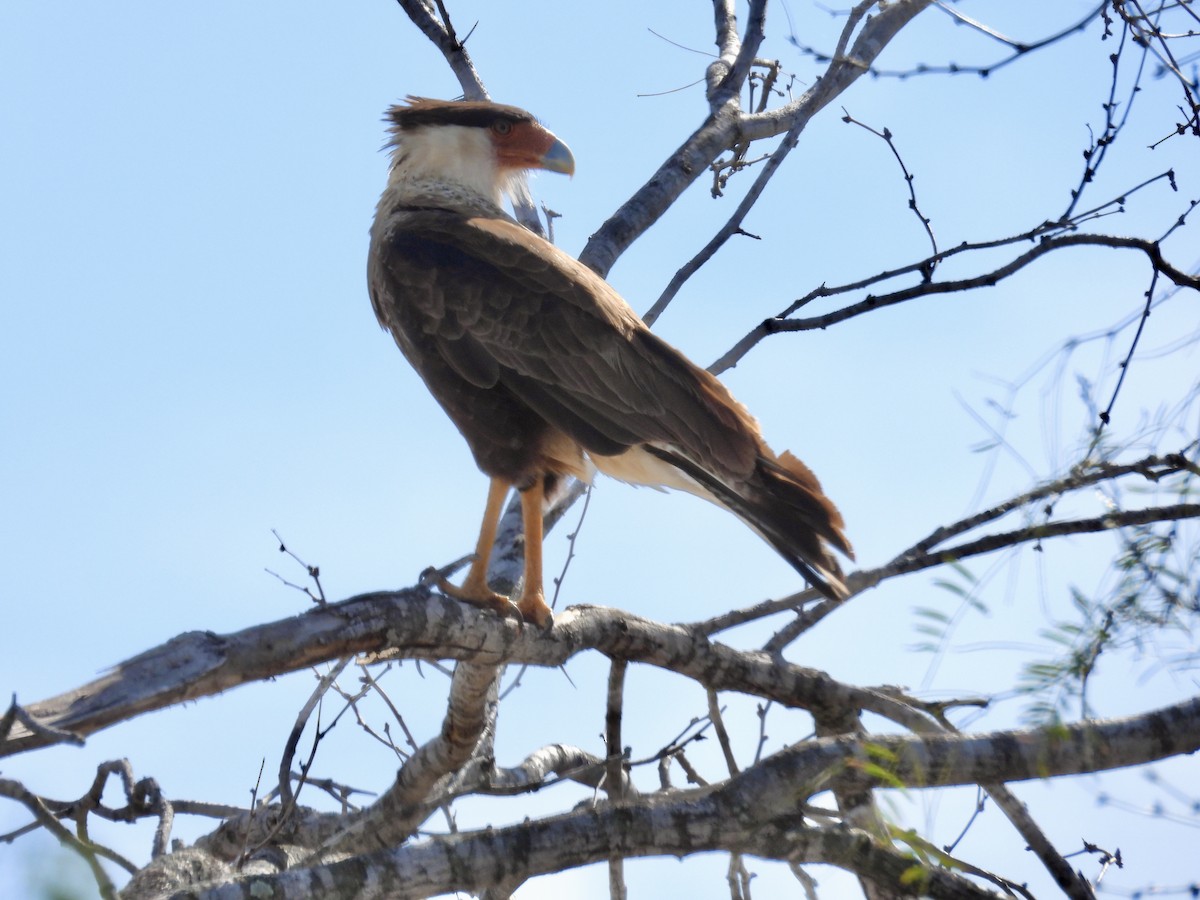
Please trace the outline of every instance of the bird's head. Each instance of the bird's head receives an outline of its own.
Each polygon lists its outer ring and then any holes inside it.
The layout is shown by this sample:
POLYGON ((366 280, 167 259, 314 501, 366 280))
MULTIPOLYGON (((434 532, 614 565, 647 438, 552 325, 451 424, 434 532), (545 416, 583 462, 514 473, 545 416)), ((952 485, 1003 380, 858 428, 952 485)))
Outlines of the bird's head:
POLYGON ((521 190, 528 170, 541 169, 570 175, 574 173, 574 158, 566 145, 527 112, 516 107, 481 101, 446 101, 409 97, 406 105, 395 105, 387 112, 391 127, 392 168, 390 181, 394 184, 406 180, 443 183, 460 187, 500 204, 503 196, 521 190))

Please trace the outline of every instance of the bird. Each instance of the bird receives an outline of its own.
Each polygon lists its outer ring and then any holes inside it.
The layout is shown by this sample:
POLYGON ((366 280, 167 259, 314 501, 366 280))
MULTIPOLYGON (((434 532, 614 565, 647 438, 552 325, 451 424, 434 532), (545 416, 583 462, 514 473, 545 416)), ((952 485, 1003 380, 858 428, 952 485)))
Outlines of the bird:
POLYGON ((390 168, 370 232, 368 283, 374 313, 469 445, 477 466, 491 480, 472 564, 460 586, 441 576, 438 586, 451 597, 517 617, 544 630, 552 627, 553 615, 545 600, 542 572, 543 514, 572 477, 590 482, 595 470, 628 483, 688 491, 726 508, 759 534, 818 591, 836 601, 849 595, 835 551, 854 559, 841 515, 808 467, 789 452, 776 454, 767 446, 756 421, 719 380, 651 331, 630 306, 601 276, 506 213, 502 202, 526 189, 526 175, 536 169, 573 176, 576 162, 568 146, 524 109, 489 101, 410 98, 388 109, 390 168), (514 487, 520 495, 524 540, 524 573, 516 599, 492 590, 486 572, 505 501, 514 487))

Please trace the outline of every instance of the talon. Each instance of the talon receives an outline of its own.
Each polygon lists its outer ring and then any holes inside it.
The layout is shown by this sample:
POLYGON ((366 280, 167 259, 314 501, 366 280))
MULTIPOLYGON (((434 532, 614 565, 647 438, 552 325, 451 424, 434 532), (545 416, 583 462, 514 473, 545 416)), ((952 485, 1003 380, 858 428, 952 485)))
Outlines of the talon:
POLYGON ((523 631, 525 626, 525 620, 516 604, 510 601, 502 613, 503 618, 508 619, 512 619, 516 622, 518 629, 523 631))
POLYGON ((480 608, 493 610, 503 616, 520 615, 515 604, 506 596, 493 591, 484 583, 478 583, 469 578, 461 587, 455 585, 439 574, 436 583, 439 590, 447 596, 480 608))
POLYGON ((553 613, 547 605, 540 591, 529 594, 523 594, 522 598, 515 606, 525 621, 537 627, 540 631, 545 632, 549 631, 553 624, 553 613))
POLYGON ((423 587, 437 586, 441 587, 448 582, 447 579, 452 576, 465 565, 472 563, 477 559, 477 554, 469 554, 441 567, 430 566, 421 572, 417 583, 423 587))

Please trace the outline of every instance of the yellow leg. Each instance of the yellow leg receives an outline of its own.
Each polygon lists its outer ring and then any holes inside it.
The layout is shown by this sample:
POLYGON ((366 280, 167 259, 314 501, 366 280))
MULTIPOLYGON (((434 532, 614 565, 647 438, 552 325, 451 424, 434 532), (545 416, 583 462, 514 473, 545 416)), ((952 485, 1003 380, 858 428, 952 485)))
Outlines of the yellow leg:
POLYGON ((515 612, 510 599, 490 589, 487 580, 489 561, 499 522, 510 485, 502 479, 493 478, 490 484, 487 502, 475 552, 475 558, 461 587, 456 587, 444 578, 439 581, 439 588, 447 595, 474 605, 497 610, 504 614, 515 612))
POLYGON ((521 492, 525 547, 524 552, 525 561, 522 593, 517 608, 525 620, 543 629, 549 628, 553 620, 553 615, 544 598, 542 553, 543 533, 543 510, 544 492, 542 480, 538 479, 533 487, 521 492))

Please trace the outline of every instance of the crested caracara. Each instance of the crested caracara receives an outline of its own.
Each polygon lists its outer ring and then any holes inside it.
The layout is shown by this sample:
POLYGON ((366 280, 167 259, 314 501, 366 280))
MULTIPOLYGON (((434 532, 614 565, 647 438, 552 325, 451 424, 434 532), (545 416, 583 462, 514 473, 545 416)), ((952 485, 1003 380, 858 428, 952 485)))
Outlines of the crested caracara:
POLYGON ((686 490, 728 509, 756 531, 817 589, 833 599, 846 596, 841 571, 831 549, 853 556, 840 516, 811 471, 789 452, 777 455, 765 444, 755 420, 717 379, 648 330, 631 308, 601 277, 501 211, 504 195, 522 189, 525 171, 538 168, 572 175, 575 161, 567 147, 523 109, 486 102, 449 102, 414 98, 390 110, 392 164, 371 231, 368 278, 374 312, 469 444, 478 466, 492 480, 474 560, 461 588, 442 583, 453 597, 504 611, 513 609, 509 599, 492 591, 487 580, 489 556, 505 497, 512 486, 520 492, 525 534, 525 576, 516 608, 525 619, 545 628, 553 619, 543 595, 541 552, 543 506, 567 475, 589 480, 595 469, 626 482, 686 490))

